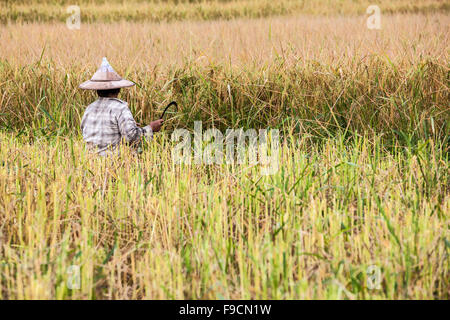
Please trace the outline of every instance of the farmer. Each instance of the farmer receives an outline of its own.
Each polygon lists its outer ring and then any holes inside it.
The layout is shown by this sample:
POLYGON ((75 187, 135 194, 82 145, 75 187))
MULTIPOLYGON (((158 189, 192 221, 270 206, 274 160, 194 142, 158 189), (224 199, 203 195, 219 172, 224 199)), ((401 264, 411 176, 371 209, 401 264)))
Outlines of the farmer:
POLYGON ((107 151, 115 149, 121 142, 125 142, 130 145, 137 146, 143 137, 151 139, 154 132, 158 132, 161 128, 163 120, 154 121, 142 128, 137 126, 132 114, 126 102, 117 98, 121 88, 131 87, 135 84, 128 80, 122 79, 114 70, 110 65, 106 58, 104 57, 100 67, 96 72, 91 79, 83 83, 79 86, 81 89, 96 90, 99 97, 99 99, 89 105, 84 113, 81 124, 82 135, 89 149, 94 150, 100 155, 106 155, 107 151))

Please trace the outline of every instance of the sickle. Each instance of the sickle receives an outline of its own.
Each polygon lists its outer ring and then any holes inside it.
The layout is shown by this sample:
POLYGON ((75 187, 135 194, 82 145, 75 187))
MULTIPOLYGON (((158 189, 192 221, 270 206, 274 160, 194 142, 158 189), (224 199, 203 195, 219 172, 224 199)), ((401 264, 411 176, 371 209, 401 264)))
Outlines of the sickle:
POLYGON ((169 103, 164 110, 160 118, 161 119, 163 119, 164 116, 169 107, 172 107, 170 106, 174 105, 178 112, 178 106, 177 102, 173 101, 169 103))

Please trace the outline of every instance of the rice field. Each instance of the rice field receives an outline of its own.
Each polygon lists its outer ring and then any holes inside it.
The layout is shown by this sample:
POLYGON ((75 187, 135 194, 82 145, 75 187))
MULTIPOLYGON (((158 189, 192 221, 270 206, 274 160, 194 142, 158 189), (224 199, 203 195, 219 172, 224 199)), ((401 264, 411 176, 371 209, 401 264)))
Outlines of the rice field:
POLYGON ((83 0, 81 30, 69 30, 65 24, 64 0, 42 4, 32 0, 0 3, 0 69, 0 299, 449 299, 450 200, 449 165, 449 27, 448 4, 444 1, 380 1, 382 29, 366 29, 365 1, 316 2, 300 1, 140 1, 128 2, 116 1, 105 10, 105 2, 83 0), (140 156, 125 147, 120 155, 102 159, 85 151, 79 126, 85 107, 95 99, 95 93, 78 90, 78 84, 90 78, 105 55, 119 74, 139 84, 119 96, 128 102, 137 121, 143 125, 158 118, 167 102, 176 100, 180 106, 153 140, 144 144, 140 156), (279 148, 271 152, 278 158, 278 171, 264 176, 257 164, 177 164, 172 155, 175 145, 172 135, 175 129, 194 130, 194 121, 202 121, 204 131, 209 128, 277 129, 280 133, 279 148))
POLYGON ((83 21, 90 23, 95 22, 115 22, 120 21, 143 22, 160 22, 194 20, 201 20, 205 21, 218 19, 231 20, 238 18, 259 18, 275 16, 285 16, 302 14, 328 16, 343 15, 347 16, 364 15, 368 7, 375 4, 383 8, 383 12, 388 14, 399 13, 433 13, 440 12, 449 13, 450 5, 446 0, 420 0, 416 1, 402 0, 379 0, 375 3, 369 0, 321 0, 317 1, 303 0, 280 0, 276 1, 264 0, 127 0, 79 0, 75 1, 61 0, 1 0, 0 5, 0 23, 55 22, 65 22, 68 16, 67 7, 71 5, 76 5, 80 6, 83 21))

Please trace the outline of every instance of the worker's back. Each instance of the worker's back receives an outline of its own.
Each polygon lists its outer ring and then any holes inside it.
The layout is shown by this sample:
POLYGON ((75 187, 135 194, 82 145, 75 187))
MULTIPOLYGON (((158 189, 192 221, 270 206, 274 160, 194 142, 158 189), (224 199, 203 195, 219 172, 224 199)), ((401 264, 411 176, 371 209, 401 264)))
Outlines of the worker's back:
POLYGON ((136 124, 126 102, 115 98, 101 97, 88 106, 82 118, 81 127, 83 138, 89 146, 97 148, 99 154, 104 155, 106 150, 115 148, 123 139, 129 143, 138 142, 141 136, 145 134, 149 135, 152 132, 147 132, 150 128, 139 128, 136 124))
POLYGON ((121 88, 134 86, 133 82, 122 78, 113 69, 105 57, 104 57, 99 69, 95 73, 90 80, 83 82, 79 87, 86 90, 96 90, 100 98, 88 106, 82 118, 81 127, 83 137, 86 142, 88 147, 96 151, 101 155, 105 155, 108 149, 114 149, 122 140, 130 144, 136 144, 140 142, 142 135, 151 138, 154 132, 159 131, 163 123, 162 119, 154 121, 142 128, 137 126, 127 103, 117 98, 121 88))

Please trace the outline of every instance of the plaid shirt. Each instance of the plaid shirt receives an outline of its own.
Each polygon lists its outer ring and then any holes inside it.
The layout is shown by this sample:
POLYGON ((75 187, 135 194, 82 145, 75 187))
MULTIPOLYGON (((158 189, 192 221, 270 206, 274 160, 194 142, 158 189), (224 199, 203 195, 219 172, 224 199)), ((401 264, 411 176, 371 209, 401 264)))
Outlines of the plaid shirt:
POLYGON ((108 149, 113 149, 123 140, 130 144, 136 144, 140 141, 142 136, 152 138, 152 131, 150 125, 143 128, 138 127, 126 102, 119 99, 102 97, 97 100, 88 106, 82 118, 81 127, 83 138, 87 143, 87 145, 97 147, 97 152, 101 155, 105 155, 108 149))

